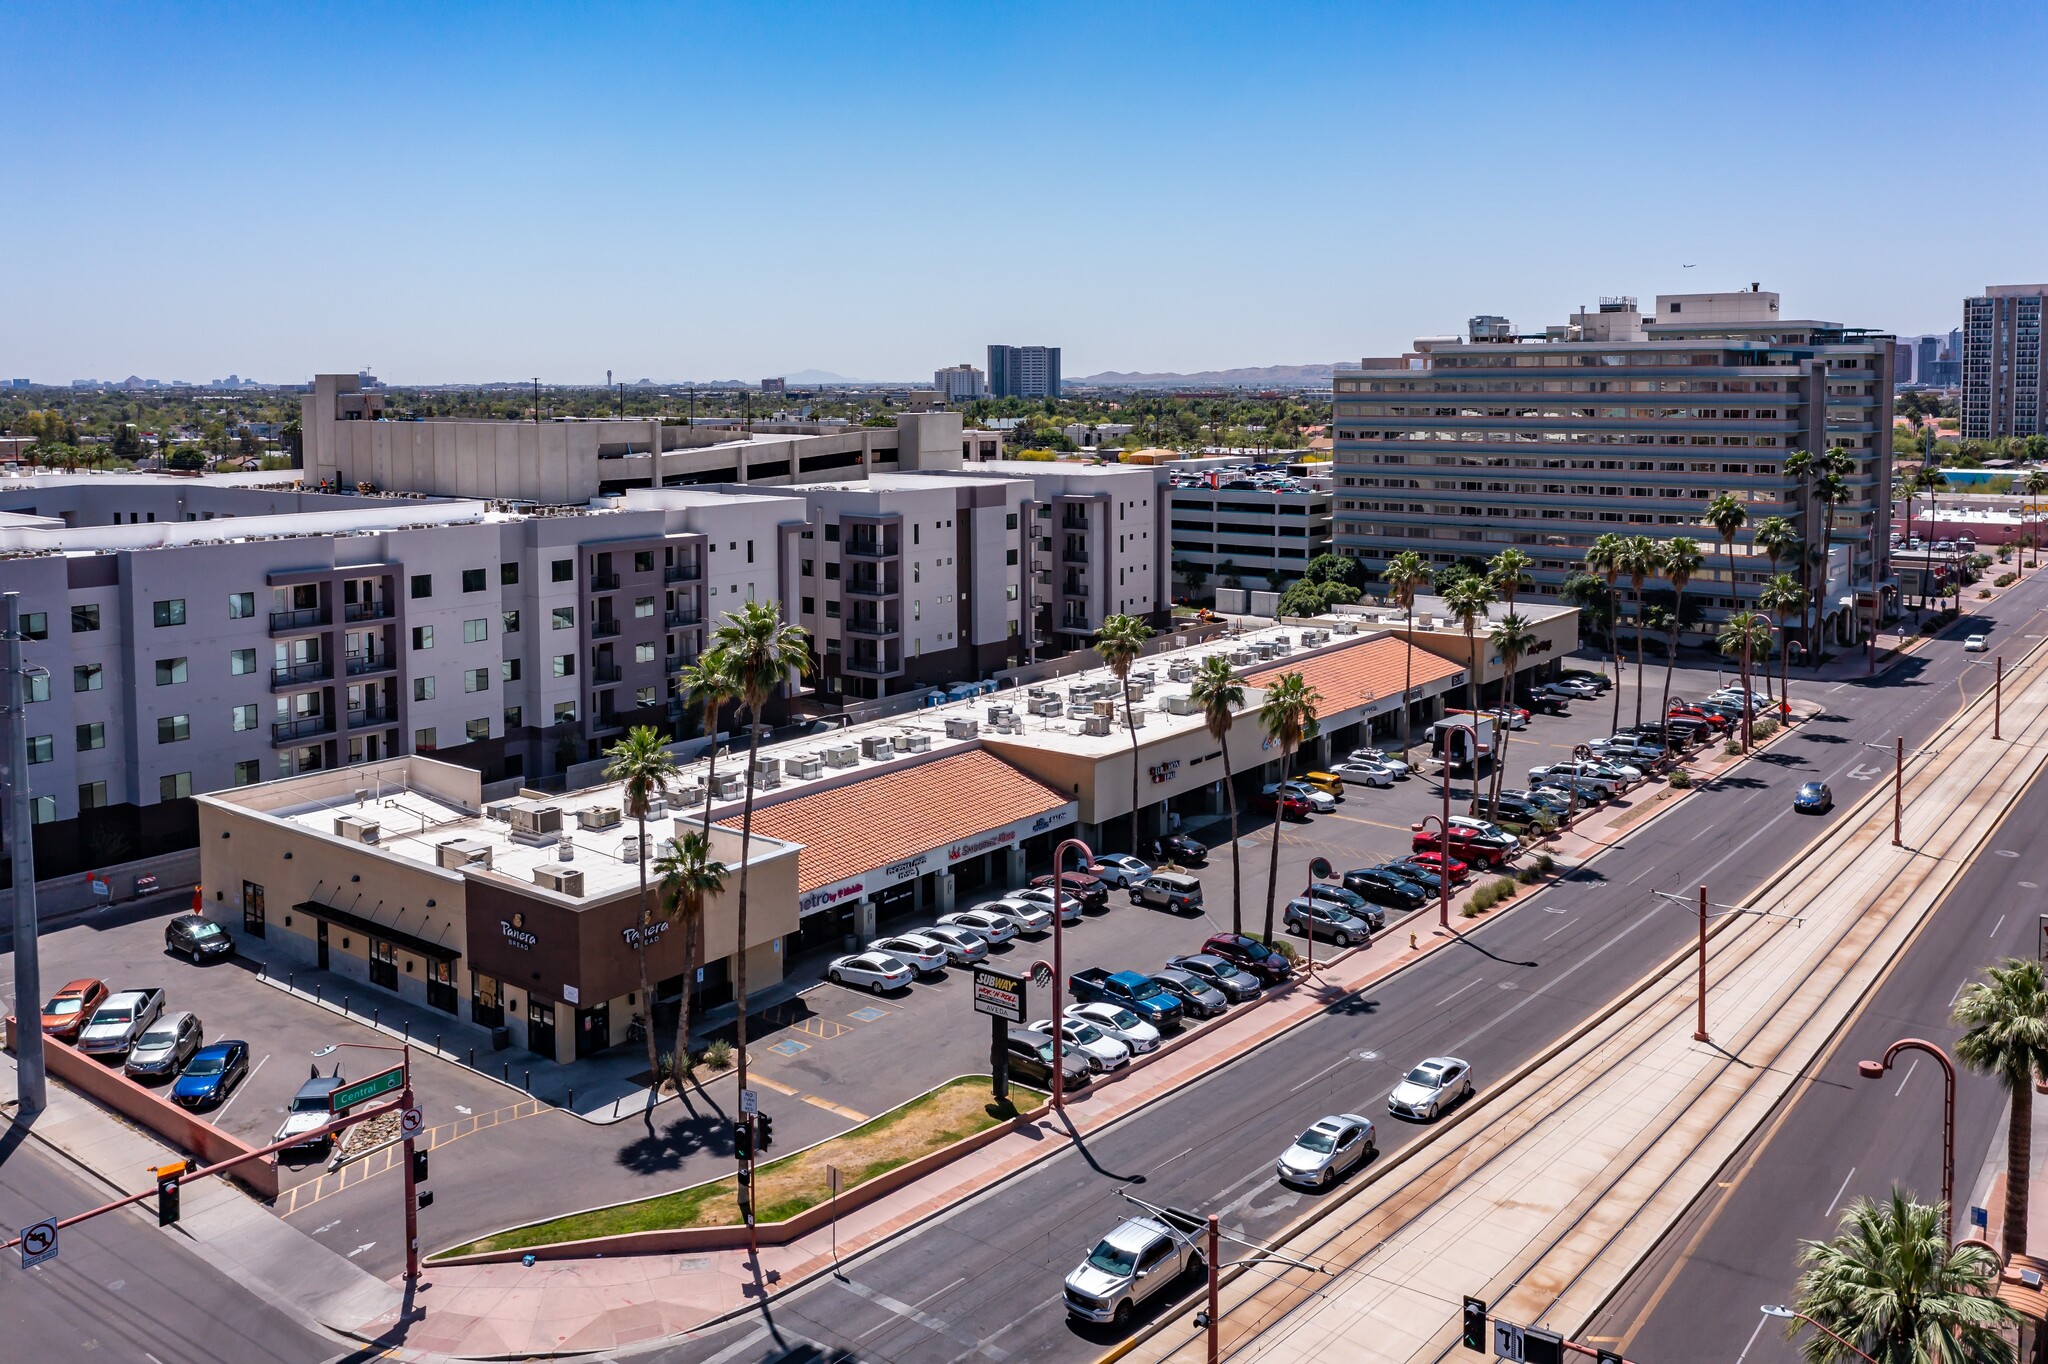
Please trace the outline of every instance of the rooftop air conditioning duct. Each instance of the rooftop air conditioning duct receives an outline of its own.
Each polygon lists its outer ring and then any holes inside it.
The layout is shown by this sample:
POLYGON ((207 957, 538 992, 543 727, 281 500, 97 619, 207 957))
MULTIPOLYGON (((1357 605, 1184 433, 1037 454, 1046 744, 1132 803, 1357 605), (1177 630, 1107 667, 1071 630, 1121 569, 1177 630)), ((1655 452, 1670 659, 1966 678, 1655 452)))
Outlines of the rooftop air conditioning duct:
POLYGON ((575 846, 573 838, 564 836, 556 844, 556 857, 559 862, 570 862, 574 860, 575 852, 575 846))
POLYGON ((626 834, 621 842, 620 861, 630 864, 636 864, 642 860, 641 855, 642 840, 638 834, 626 834))
POLYGON ((363 844, 376 844, 379 840, 381 826, 378 822, 366 820, 349 814, 335 817, 333 828, 336 836, 363 844))
POLYGON ((533 877, 536 885, 560 894, 581 898, 584 894, 584 874, 582 870, 554 865, 543 864, 533 869, 533 877))
POLYGON ((822 775, 823 761, 818 754, 785 759, 783 763, 784 775, 800 779, 816 779, 822 775))
POLYGON ((577 823, 579 828, 586 831, 600 831, 618 826, 621 822, 621 812, 619 807, 609 806, 597 806, 577 811, 577 823))
POLYGON ((967 739, 976 737, 979 732, 979 724, 976 720, 966 717, 947 718, 945 725, 945 731, 948 738, 957 739, 967 739))

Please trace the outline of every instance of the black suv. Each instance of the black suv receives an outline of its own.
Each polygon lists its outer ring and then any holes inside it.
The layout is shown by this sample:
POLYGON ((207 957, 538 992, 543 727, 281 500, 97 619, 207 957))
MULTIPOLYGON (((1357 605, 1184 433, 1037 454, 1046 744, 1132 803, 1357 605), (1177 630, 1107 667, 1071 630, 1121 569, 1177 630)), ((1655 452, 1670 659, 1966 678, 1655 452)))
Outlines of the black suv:
POLYGON ((1269 985, 1285 982, 1292 977, 1292 962, 1283 954, 1261 942, 1246 936, 1232 933, 1213 934, 1204 944, 1201 952, 1226 960, 1269 985))
MULTIPOLYGON (((1046 1034, 1019 1027, 1010 1027, 1006 1037, 1007 1066, 1013 1078, 1049 1088, 1051 1082, 1053 1049, 1050 1037, 1046 1034)), ((1062 1047, 1063 1088, 1070 1090, 1082 1088, 1089 1083, 1089 1067, 1085 1056, 1072 1046, 1062 1047)))
POLYGON ((230 935, 219 925, 198 914, 185 914, 172 919, 165 925, 165 945, 168 952, 188 957, 195 965, 208 960, 229 958, 235 954, 235 945, 230 935))
POLYGON ((1429 895, 1420 885, 1389 872, 1374 868, 1361 868, 1344 873, 1341 884, 1344 888, 1372 903, 1399 909, 1414 909, 1427 902, 1429 895))

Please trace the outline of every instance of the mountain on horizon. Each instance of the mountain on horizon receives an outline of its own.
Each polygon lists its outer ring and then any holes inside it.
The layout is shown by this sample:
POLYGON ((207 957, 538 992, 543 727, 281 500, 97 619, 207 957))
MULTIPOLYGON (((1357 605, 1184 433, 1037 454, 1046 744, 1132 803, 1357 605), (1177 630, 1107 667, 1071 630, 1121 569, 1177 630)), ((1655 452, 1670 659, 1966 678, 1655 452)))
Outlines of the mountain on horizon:
POLYGON ((1184 385, 1274 387, 1320 387, 1331 382, 1333 367, 1330 363, 1236 368, 1185 373, 1163 372, 1106 372, 1069 379, 1070 383, 1103 386, 1169 386, 1184 385))
POLYGON ((866 382, 828 371, 816 369, 805 369, 782 376, 787 384, 814 386, 818 385, 855 384, 866 382))

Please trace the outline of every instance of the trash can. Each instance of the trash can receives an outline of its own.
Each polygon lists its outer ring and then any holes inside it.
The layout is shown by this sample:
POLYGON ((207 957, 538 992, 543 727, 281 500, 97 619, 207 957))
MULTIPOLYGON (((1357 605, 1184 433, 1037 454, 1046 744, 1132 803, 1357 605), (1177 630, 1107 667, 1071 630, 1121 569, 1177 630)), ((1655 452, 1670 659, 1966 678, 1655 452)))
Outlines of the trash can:
POLYGON ((507 1049, 510 1044, 510 1032, 507 1026, 501 1025, 491 1029, 491 1047, 493 1051, 501 1051, 507 1049))

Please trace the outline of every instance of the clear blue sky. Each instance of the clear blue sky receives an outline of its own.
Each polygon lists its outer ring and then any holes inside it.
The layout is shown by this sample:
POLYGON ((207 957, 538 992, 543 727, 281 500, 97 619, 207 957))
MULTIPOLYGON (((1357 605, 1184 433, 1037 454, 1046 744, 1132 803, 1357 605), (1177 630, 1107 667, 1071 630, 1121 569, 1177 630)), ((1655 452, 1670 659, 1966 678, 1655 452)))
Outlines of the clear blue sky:
POLYGON ((1538 326, 1599 295, 1747 286, 1780 290, 1791 313, 1911 332, 1957 326, 1962 296, 1989 283, 2048 279, 2041 130, 2048 5, 1196 5, 253 5, 109 6, 25 1, 0 9, 0 105, 9 185, 0 220, 0 377, 301 377, 368 364, 392 381, 759 377, 815 367, 857 377, 914 378, 1001 341, 1063 344, 1068 374, 1316 362, 1384 353, 1488 311, 1538 326))

